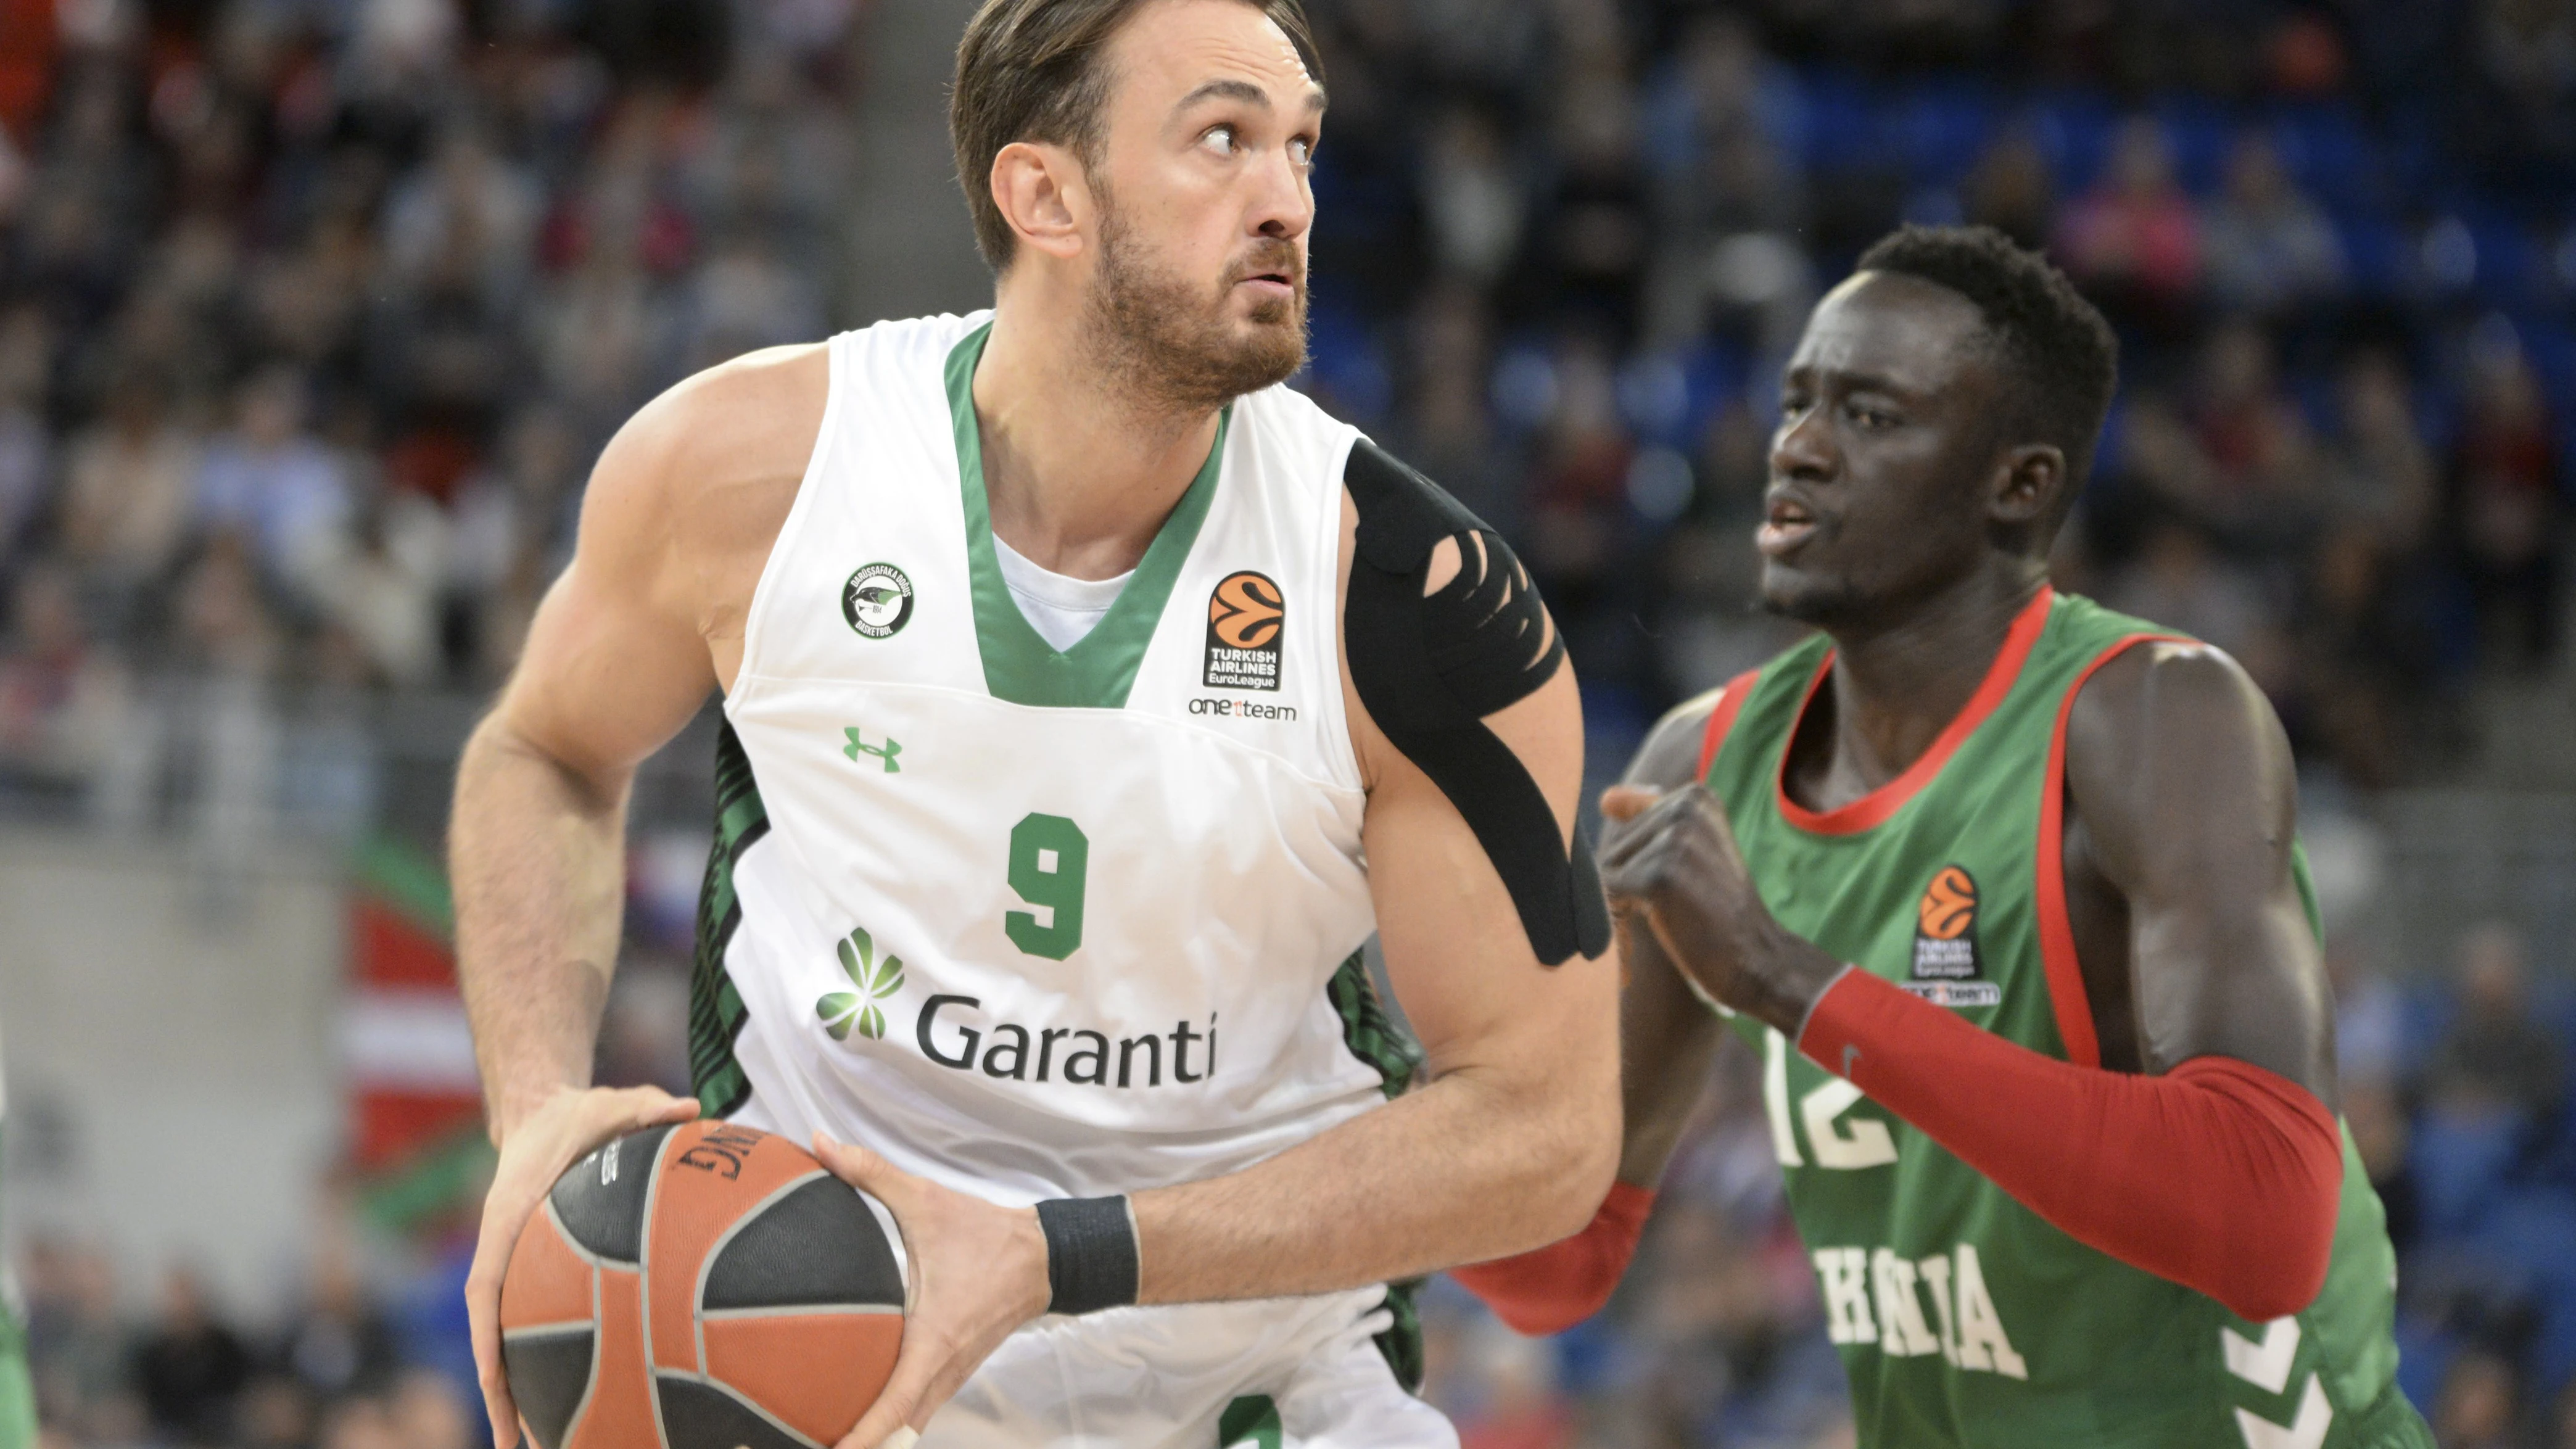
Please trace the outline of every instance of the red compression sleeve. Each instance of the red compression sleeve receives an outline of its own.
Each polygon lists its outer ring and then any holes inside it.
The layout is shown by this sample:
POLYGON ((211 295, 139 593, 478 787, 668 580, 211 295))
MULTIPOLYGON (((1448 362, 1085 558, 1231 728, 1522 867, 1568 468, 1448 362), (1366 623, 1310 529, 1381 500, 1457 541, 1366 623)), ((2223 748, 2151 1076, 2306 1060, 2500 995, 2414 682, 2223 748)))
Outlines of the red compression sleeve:
POLYGON ((1505 1323, 1523 1335, 1538 1336, 1562 1331, 1600 1311, 1625 1273, 1656 1195, 1654 1190, 1616 1181, 1590 1224, 1577 1235, 1516 1256, 1451 1269, 1450 1275, 1484 1301, 1505 1323))
POLYGON ((2077 1067, 2004 1040, 1863 970, 1851 969, 1815 1004, 1798 1042, 1800 1051, 1909 1122, 2059 1229, 2118 1260, 2205 1293, 2250 1321, 2266 1321, 2305 1309, 2323 1286, 2338 1213, 2343 1164, 2338 1123, 2312 1092, 2274 1073, 2225 1057, 2195 1057, 2159 1078, 2077 1067))

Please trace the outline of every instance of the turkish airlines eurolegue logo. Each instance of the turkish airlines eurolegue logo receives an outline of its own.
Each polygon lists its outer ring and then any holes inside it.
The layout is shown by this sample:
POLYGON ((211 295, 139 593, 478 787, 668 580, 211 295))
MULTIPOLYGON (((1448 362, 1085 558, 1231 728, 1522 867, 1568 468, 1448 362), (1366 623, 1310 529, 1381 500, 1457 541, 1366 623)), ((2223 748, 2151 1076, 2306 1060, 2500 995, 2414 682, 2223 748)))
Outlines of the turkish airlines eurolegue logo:
POLYGON ((1203 684, 1209 687, 1277 691, 1280 687, 1280 661, 1284 631, 1285 597, 1277 582, 1262 573, 1246 570, 1230 574, 1215 587, 1210 597, 1203 684))
POLYGON ((1975 929, 1981 895, 1972 874, 1956 864, 1943 867, 1929 880, 1918 902, 1910 976, 1904 988, 1938 1005, 1956 1008, 1992 1006, 2001 1000, 2001 984, 1983 979, 1975 929))
POLYGON ((1944 941, 1957 940, 1973 928, 1979 897, 1974 880, 1963 868, 1954 865, 1943 868, 1927 886, 1918 906, 1918 931, 1924 938, 1944 941))

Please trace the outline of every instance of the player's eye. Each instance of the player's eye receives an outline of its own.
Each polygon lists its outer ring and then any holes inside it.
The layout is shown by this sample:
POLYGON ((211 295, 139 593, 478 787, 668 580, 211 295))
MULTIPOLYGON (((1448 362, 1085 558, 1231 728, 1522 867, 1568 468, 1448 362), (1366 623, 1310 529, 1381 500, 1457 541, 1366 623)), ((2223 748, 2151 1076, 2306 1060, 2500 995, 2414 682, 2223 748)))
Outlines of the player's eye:
POLYGON ((1302 169, 1312 164, 1314 143, 1310 138, 1300 137, 1291 140, 1288 147, 1289 155, 1293 164, 1302 169))
POLYGON ((1230 155, 1236 148, 1237 138, 1235 128, 1230 125, 1219 125, 1210 128, 1201 138, 1201 145, 1220 155, 1230 155))

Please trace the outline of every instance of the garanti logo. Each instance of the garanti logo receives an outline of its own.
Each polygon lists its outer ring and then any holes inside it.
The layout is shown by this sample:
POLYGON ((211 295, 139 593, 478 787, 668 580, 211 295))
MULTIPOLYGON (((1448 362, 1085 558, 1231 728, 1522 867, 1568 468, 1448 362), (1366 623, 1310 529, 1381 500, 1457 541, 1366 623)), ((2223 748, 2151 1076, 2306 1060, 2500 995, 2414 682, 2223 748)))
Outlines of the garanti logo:
POLYGON ((1203 683, 1207 687, 1275 691, 1280 688, 1280 662, 1284 624, 1284 596, 1277 583, 1256 571, 1237 571, 1218 583, 1210 598, 1203 683))
POLYGON ((1982 980, 1975 930, 1980 895, 1973 877, 1963 867, 1952 865, 1942 868, 1927 885, 1918 904, 1910 977, 1905 989, 1937 1005, 1954 1008, 1992 1006, 2001 1000, 2000 984, 1982 980))
POLYGON ((816 1012, 834 1041, 846 1040, 854 1025, 861 1036, 871 1040, 883 1039, 885 1018, 876 1002, 893 996, 903 985, 904 971, 900 958, 889 953, 879 962, 874 957, 872 938, 864 928, 857 928, 836 944, 840 964, 857 991, 829 993, 817 1001, 816 1012))

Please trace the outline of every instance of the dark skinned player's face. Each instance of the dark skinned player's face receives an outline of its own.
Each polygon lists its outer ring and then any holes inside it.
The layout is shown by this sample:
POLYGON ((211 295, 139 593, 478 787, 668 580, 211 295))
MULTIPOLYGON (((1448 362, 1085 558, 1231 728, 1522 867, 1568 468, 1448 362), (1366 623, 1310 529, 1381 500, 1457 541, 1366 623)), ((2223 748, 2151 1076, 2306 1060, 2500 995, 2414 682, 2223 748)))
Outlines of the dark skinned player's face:
POLYGON ((1890 623, 1990 561, 1995 546, 1993 505, 2006 462, 1999 446, 2000 379, 1981 342, 1983 318, 1966 297, 1909 275, 1863 272, 1844 282, 1820 301, 1786 370, 1779 423, 1772 440, 1765 520, 1757 531, 1764 608, 1827 628, 1890 623))

